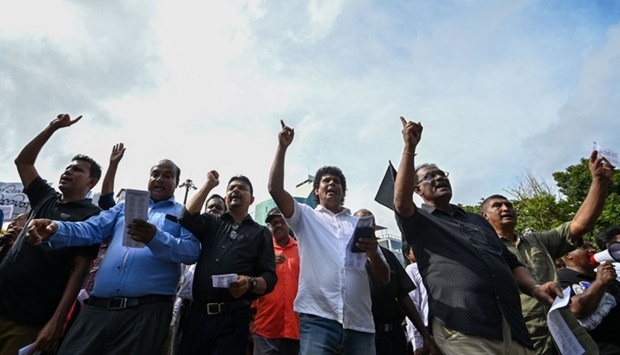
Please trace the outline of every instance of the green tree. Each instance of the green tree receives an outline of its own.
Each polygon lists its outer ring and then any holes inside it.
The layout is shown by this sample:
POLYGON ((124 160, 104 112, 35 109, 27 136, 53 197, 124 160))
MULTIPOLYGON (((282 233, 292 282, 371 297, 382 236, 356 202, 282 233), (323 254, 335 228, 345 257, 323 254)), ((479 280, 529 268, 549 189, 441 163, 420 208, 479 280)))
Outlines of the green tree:
MULTIPOLYGON (((560 192, 563 196, 563 200, 568 205, 571 212, 570 218, 572 218, 587 195, 591 181, 591 177, 588 165, 588 160, 583 157, 578 164, 567 167, 565 171, 555 172, 553 176, 560 192)), ((620 225, 620 175, 617 171, 612 178, 609 188, 609 190, 604 209, 595 227, 594 232, 589 235, 591 236, 599 231, 614 225, 620 225)))
POLYGON ((514 198, 511 199, 518 214, 517 224, 515 228, 516 233, 520 235, 533 231, 549 230, 570 219, 570 210, 565 202, 556 197, 551 187, 544 179, 538 178, 530 171, 526 171, 522 176, 520 180, 516 185, 506 188, 505 191, 514 198))

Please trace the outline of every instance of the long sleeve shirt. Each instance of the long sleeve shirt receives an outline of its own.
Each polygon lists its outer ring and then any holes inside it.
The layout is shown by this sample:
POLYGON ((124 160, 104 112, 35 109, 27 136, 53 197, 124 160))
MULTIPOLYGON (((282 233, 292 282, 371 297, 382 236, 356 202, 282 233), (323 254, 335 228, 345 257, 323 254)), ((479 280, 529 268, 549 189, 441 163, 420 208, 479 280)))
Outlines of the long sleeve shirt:
POLYGON ((54 248, 95 244, 100 243, 106 237, 112 235, 110 245, 97 273, 94 288, 91 296, 107 298, 112 297, 138 297, 151 294, 174 295, 181 273, 181 263, 190 264, 197 262, 200 251, 199 241, 187 230, 178 223, 177 218, 183 206, 171 199, 155 203, 151 200, 149 205, 148 222, 156 226, 157 230, 152 240, 143 248, 132 248, 123 246, 122 241, 125 228, 125 203, 121 202, 113 208, 83 222, 71 223, 58 221, 58 231, 48 240, 54 248))

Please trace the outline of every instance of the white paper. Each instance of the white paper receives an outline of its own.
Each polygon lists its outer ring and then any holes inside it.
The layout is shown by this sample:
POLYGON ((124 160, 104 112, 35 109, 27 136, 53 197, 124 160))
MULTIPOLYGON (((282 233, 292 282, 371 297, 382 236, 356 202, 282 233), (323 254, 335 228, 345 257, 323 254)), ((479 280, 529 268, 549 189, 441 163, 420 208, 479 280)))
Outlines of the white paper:
MULTIPOLYGON (((32 343, 22 348, 18 351, 18 355, 27 355, 32 347, 34 346, 34 343, 32 343)), ((41 351, 38 351, 38 350, 33 353, 36 355, 41 354, 41 351)))
MULTIPOLYGON (((354 243, 355 243, 354 237, 352 236, 349 241, 346 247, 345 263, 345 267, 361 270, 365 270, 367 256, 365 252, 355 253, 351 251, 354 243)), ((374 222, 374 216, 365 216, 359 218, 357 223, 356 228, 361 227, 369 227, 373 226, 374 222)))
POLYGON ((212 284, 214 288, 228 288, 230 283, 236 282, 238 278, 238 274, 222 274, 220 275, 212 275, 212 284))
POLYGON ((127 230, 127 226, 133 219, 148 220, 148 212, 150 196, 148 191, 128 189, 127 188, 125 198, 125 226, 122 245, 126 247, 139 248, 144 248, 146 244, 132 240, 127 230))
POLYGON ((615 167, 620 167, 620 154, 617 152, 613 150, 606 148, 602 146, 596 142, 593 142, 593 150, 597 150, 599 155, 599 156, 603 156, 609 163, 615 167))
POLYGON ((550 332, 552 336, 559 348, 561 354, 566 355, 581 355, 585 353, 585 351, 561 315, 559 309, 568 306, 571 295, 570 287, 563 290, 564 298, 556 297, 556 298, 547 316, 547 321, 550 332))

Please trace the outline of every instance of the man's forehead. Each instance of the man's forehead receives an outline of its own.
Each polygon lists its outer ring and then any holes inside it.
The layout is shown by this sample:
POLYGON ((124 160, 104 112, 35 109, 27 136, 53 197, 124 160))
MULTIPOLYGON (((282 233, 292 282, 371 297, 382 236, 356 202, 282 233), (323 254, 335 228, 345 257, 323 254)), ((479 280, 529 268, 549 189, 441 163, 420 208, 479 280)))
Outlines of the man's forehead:
POLYGON ((156 171, 176 171, 175 166, 172 164, 168 162, 163 162, 155 165, 151 168, 151 172, 156 171))
POLYGON ((325 174, 321 177, 321 181, 328 179, 332 179, 340 181, 339 180, 341 179, 337 176, 332 174, 325 174))
POLYGON ((422 175, 428 172, 444 172, 443 170, 438 167, 434 166, 427 166, 423 167, 418 170, 418 174, 422 175))
POLYGON ((248 188, 249 190, 250 185, 246 182, 240 179, 234 179, 236 180, 232 180, 228 185, 228 187, 234 186, 238 186, 242 185, 248 188))

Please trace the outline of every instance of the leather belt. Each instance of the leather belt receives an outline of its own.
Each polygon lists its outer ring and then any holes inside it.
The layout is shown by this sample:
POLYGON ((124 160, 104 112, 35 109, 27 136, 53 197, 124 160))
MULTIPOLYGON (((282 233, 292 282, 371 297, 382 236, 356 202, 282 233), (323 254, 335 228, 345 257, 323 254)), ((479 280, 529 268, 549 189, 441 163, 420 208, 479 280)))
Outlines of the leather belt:
POLYGON ((88 299, 86 303, 90 306, 106 308, 110 310, 119 310, 146 304, 160 302, 173 302, 176 296, 172 295, 147 295, 145 296, 132 298, 120 297, 108 298, 104 298, 92 297, 88 299))
POLYGON ((207 303, 187 300, 183 300, 183 303, 191 309, 211 315, 215 315, 223 313, 248 306, 250 305, 250 302, 246 300, 238 300, 227 302, 219 302, 207 303))
POLYGON ((390 332, 394 330, 395 329, 399 329, 403 326, 401 322, 395 322, 393 323, 377 323, 375 324, 375 328, 376 332, 390 332))

